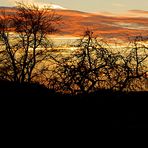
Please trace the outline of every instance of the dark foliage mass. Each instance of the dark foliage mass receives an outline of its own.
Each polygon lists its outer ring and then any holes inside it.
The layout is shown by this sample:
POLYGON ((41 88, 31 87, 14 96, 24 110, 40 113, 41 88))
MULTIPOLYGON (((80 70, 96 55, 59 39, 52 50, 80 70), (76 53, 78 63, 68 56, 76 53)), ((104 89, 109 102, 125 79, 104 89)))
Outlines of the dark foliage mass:
POLYGON ((148 112, 147 108, 148 100, 147 102, 148 94, 147 90, 148 84, 147 74, 148 70, 147 64, 148 60, 148 47, 139 36, 130 42, 129 46, 122 51, 115 52, 114 50, 110 49, 107 43, 99 41, 90 30, 86 30, 82 39, 78 40, 74 50, 70 55, 66 56, 62 54, 54 52, 54 45, 48 40, 48 35, 56 31, 61 18, 49 9, 40 9, 33 5, 26 5, 22 3, 18 3, 17 11, 9 16, 3 11, 0 17, 0 100, 2 101, 3 111, 8 116, 19 117, 20 120, 35 118, 44 121, 48 119, 53 126, 65 125, 74 126, 74 125, 85 126, 110 127, 131 127, 135 128, 148 127, 148 122, 146 117, 148 112))

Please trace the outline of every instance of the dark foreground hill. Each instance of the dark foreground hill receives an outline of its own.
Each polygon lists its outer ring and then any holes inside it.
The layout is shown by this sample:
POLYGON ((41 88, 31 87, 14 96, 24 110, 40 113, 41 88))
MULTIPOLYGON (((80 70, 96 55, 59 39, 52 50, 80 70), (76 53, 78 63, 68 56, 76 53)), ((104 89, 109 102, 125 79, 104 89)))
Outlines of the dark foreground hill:
POLYGON ((77 126, 82 127, 86 126, 102 128, 102 127, 107 128, 148 128, 148 92, 131 92, 129 93, 113 92, 109 90, 101 90, 91 94, 83 94, 75 96, 69 95, 65 95, 59 94, 42 86, 38 84, 22 84, 14 83, 6 81, 0 81, 0 97, 2 113, 4 116, 6 118, 12 122, 19 120, 19 122, 28 122, 30 123, 36 121, 37 123, 50 124, 57 127, 61 126, 77 126))

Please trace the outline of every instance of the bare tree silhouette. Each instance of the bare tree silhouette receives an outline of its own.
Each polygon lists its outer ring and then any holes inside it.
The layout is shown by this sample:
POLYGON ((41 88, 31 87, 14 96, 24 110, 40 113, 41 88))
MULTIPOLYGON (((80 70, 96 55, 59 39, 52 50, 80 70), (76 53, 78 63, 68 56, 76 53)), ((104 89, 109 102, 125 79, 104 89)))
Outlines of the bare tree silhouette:
POLYGON ((133 39, 129 45, 131 47, 127 47, 130 48, 126 50, 127 52, 126 54, 125 52, 123 59, 122 57, 123 63, 121 64, 120 62, 120 64, 122 67, 122 74, 121 81, 119 81, 120 87, 121 90, 126 89, 124 88, 131 90, 143 90, 146 82, 147 82, 148 78, 147 75, 148 69, 147 65, 148 61, 148 49, 147 45, 143 42, 143 40, 142 36, 136 36, 134 40, 133 39))
POLYGON ((41 75, 47 68, 47 66, 45 66, 45 61, 49 58, 50 52, 49 48, 52 46, 47 38, 47 35, 55 32, 58 31, 58 26, 60 22, 61 17, 55 14, 52 10, 43 8, 44 9, 41 9, 33 4, 27 5, 23 3, 17 3, 17 7, 16 11, 13 15, 9 16, 3 11, 1 16, 0 17, 0 33, 1 51, 0 53, 2 58, 1 60, 1 64, 0 68, 1 72, 1 78, 6 79, 13 81, 17 81, 22 83, 25 82, 30 82, 34 77, 41 76, 41 75))
POLYGON ((86 30, 83 37, 77 46, 77 50, 74 51, 70 56, 65 58, 63 57, 60 61, 56 59, 57 65, 53 71, 49 81, 49 87, 58 91, 75 94, 80 93, 87 93, 96 91, 102 89, 118 90, 122 91, 126 90, 143 89, 143 84, 146 79, 145 75, 147 71, 147 67, 146 62, 148 56, 147 47, 141 42, 138 43, 135 39, 130 45, 130 46, 125 49, 126 53, 118 52, 113 52, 107 48, 106 43, 102 43, 98 41, 96 37, 94 37, 93 32, 89 30, 86 30))

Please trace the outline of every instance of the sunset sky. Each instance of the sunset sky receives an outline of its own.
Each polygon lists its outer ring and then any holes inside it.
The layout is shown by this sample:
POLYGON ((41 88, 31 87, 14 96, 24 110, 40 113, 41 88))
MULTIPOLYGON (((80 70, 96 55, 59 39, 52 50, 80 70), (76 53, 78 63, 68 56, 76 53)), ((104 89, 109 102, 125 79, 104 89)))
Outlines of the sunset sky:
MULTIPOLYGON (((48 4, 50 3, 59 5, 62 7, 69 9, 82 11, 89 12, 111 12, 115 13, 120 12, 125 12, 129 10, 147 10, 148 8, 148 0, 23 0, 24 2, 28 1, 29 2, 34 2, 40 4, 48 4)), ((0 0, 0 6, 12 6, 15 4, 15 0, 0 0)), ((19 1, 23 1, 21 0, 16 0, 19 1)))
MULTIPOLYGON (((95 33, 104 36, 102 37, 113 38, 124 38, 128 36, 135 36, 140 35, 144 36, 144 38, 148 39, 148 0, 23 0, 26 3, 32 3, 37 4, 37 5, 42 7, 43 6, 51 5, 52 3, 53 8, 58 8, 57 14, 61 15, 64 23, 60 29, 60 35, 77 36, 81 35, 83 31, 87 28, 92 29, 95 33)), ((15 0, 0 0, 0 6, 15 6, 15 0)), ((22 0, 16 0, 21 2, 22 0)))

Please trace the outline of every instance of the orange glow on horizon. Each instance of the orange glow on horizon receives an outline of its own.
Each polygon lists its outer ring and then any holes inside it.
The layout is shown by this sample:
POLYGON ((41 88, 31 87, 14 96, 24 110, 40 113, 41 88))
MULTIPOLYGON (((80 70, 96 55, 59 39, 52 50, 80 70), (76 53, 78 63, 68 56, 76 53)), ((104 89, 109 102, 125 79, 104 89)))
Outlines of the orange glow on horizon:
MULTIPOLYGON (((95 34, 100 36, 105 37, 117 38, 122 39, 122 36, 134 36, 138 35, 147 36, 148 26, 148 17, 144 17, 120 16, 121 15, 116 16, 112 16, 104 13, 105 14, 100 14, 86 13, 78 11, 70 10, 63 10, 59 9, 61 10, 55 10, 55 13, 58 15, 62 16, 62 25, 59 26, 60 32, 57 32, 54 36, 76 37, 82 36, 86 28, 93 30, 95 33, 95 34)), ((12 15, 10 14, 15 13, 15 9, 5 8, 6 14, 12 15)), ((134 10, 136 11, 132 11, 132 13, 139 14, 143 13, 146 14, 148 13, 146 10, 146 12, 140 11, 141 12, 134 10)), ((129 14, 131 13, 130 11, 129 14)))

